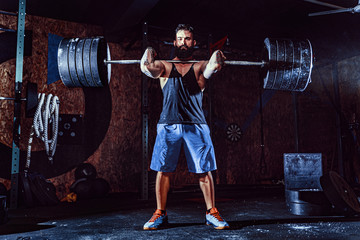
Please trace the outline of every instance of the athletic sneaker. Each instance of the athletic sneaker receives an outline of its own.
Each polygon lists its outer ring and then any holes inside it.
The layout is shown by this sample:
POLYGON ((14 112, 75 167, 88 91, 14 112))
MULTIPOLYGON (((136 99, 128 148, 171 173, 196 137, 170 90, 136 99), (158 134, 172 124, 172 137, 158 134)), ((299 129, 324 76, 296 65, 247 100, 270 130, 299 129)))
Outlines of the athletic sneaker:
POLYGON ((144 224, 143 229, 146 230, 156 230, 160 228, 168 223, 168 217, 166 211, 163 211, 159 209, 157 209, 154 213, 150 220, 144 224))
POLYGON ((221 217, 219 211, 215 208, 211 208, 209 212, 208 210, 206 213, 206 224, 214 226, 215 229, 219 229, 220 230, 224 229, 228 229, 229 227, 228 223, 221 217))

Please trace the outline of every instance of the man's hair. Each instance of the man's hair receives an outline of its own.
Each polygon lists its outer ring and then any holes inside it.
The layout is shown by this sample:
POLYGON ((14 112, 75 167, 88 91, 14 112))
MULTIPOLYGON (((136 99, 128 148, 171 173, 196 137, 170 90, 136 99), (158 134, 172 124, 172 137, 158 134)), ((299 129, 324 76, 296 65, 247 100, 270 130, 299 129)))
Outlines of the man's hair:
POLYGON ((190 32, 194 35, 194 28, 188 24, 179 24, 176 29, 175 32, 175 37, 176 35, 178 32, 178 31, 182 30, 186 30, 190 32))

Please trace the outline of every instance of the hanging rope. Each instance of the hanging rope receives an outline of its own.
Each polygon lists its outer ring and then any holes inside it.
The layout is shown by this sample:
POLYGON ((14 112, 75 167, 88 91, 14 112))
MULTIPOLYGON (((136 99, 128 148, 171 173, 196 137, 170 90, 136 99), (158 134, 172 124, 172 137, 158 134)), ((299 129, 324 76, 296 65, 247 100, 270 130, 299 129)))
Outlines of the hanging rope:
POLYGON ((49 160, 52 165, 53 161, 53 157, 55 153, 57 141, 58 132, 59 110, 59 100, 57 96, 50 94, 45 98, 45 93, 39 93, 38 98, 39 102, 35 113, 28 143, 27 157, 25 169, 29 169, 30 165, 31 151, 31 146, 33 139, 34 134, 45 143, 45 150, 49 160), (53 135, 49 140, 49 133, 53 135))

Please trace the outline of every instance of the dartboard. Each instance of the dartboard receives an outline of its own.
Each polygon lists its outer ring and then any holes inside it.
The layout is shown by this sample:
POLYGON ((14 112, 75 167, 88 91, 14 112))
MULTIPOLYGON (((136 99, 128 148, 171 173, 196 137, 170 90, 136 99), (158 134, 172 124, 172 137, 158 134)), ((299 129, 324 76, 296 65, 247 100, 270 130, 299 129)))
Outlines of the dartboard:
POLYGON ((241 137, 242 133, 240 128, 237 124, 233 123, 229 125, 228 125, 226 129, 227 139, 233 142, 237 142, 241 137))

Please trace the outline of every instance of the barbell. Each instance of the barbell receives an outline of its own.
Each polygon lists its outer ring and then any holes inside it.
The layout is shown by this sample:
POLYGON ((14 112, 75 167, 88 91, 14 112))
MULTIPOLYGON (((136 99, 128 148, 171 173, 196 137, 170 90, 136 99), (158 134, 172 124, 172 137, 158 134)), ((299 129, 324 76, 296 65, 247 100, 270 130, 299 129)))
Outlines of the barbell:
MULTIPOLYGON (((311 81, 311 75, 314 59, 312 46, 309 40, 300 40, 276 39, 266 38, 264 41, 264 50, 262 56, 262 61, 257 62, 245 61, 225 61, 225 65, 252 66, 260 66, 263 74, 263 87, 266 89, 296 91, 304 91, 311 81)), ((65 86, 70 87, 101 87, 110 82, 111 74, 111 64, 139 64, 141 60, 111 60, 110 51, 108 44, 103 37, 96 37, 92 38, 65 38, 59 44, 57 53, 58 67, 60 77, 65 86)), ((187 63, 200 62, 198 61, 189 61, 167 60, 165 61, 176 63, 183 62, 187 63)))

